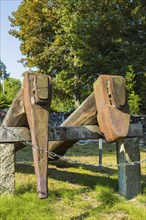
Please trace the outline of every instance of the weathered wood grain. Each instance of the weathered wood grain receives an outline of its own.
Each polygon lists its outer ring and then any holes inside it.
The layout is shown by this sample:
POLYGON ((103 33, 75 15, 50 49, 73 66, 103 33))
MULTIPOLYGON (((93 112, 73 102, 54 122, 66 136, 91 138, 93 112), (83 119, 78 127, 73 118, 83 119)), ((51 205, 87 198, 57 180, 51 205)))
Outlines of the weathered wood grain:
MULTIPOLYGON (((97 125, 97 114, 95 102, 94 93, 92 93, 74 112, 61 124, 61 128, 63 126, 73 126, 90 125, 97 125)), ((48 147, 49 151, 52 151, 59 154, 65 154, 67 149, 71 147, 78 139, 75 141, 61 141, 49 142, 49 146, 48 147)))
MULTIPOLYGON (((28 124, 24 107, 23 94, 23 88, 21 88, 18 92, 5 117, 3 121, 2 125, 6 127, 28 127, 28 124)), ((25 147, 22 142, 16 142, 14 146, 15 150, 16 151, 21 149, 25 147)))
POLYGON ((7 130, 4 128, 0 127, 0 143, 13 143, 20 142, 20 139, 16 137, 18 136, 22 139, 24 139, 26 141, 31 141, 31 139, 30 130, 28 128, 22 127, 7 127, 8 130, 7 130), (16 135, 13 135, 14 134, 16 135))
MULTIPOLYGON (((48 140, 51 141, 60 141, 64 140, 65 141, 70 140, 74 140, 75 142, 78 138, 78 140, 95 139, 104 138, 98 126, 94 125, 90 125, 86 126, 72 126, 54 127, 50 127, 48 132, 49 134, 48 140)), ((0 127, 0 143, 9 143, 20 142, 18 138, 15 136, 14 136, 4 129, 5 128, 0 127)), ((14 133, 27 141, 31 141, 31 139, 30 130, 24 127, 8 127, 8 129, 14 133)), ((139 123, 135 123, 137 124, 132 124, 130 125, 128 134, 126 138, 128 138, 141 137, 143 134, 142 129, 142 125, 139 123)))
POLYGON ((26 115, 24 107, 23 96, 23 89, 21 88, 17 94, 7 113, 3 121, 2 125, 10 127, 24 127, 28 125, 27 122, 26 115))
POLYGON ((105 138, 108 143, 113 142, 119 139, 119 138, 123 138, 128 135, 128 130, 130 122, 130 117, 127 99, 126 98, 125 85, 125 81, 123 77, 122 76, 100 75, 96 81, 95 81, 93 86, 98 114, 97 116, 99 125, 100 128, 102 133, 104 134, 105 138))
POLYGON ((24 104, 31 134, 32 144, 35 145, 40 146, 38 147, 44 150, 38 150, 35 148, 31 149, 33 150, 33 155, 35 171, 37 181, 38 197, 41 198, 46 198, 48 195, 48 156, 47 152, 48 148, 48 128, 49 110, 51 102, 51 88, 50 79, 48 76, 44 75, 26 74, 24 80, 24 104))

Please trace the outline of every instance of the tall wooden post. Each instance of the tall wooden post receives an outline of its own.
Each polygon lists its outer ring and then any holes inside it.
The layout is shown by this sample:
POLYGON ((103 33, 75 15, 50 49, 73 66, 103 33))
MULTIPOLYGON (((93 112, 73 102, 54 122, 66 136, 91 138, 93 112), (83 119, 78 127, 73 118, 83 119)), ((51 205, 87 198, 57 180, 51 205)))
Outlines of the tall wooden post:
POLYGON ((126 163, 136 161, 140 161, 139 139, 140 138, 133 138, 131 139, 122 139, 116 142, 117 152, 117 160, 118 164, 121 164, 118 168, 118 175, 119 189, 119 193, 128 199, 130 199, 141 193, 141 182, 140 184, 141 177, 140 164, 132 165, 122 165, 123 164, 121 163, 126 163))
POLYGON ((31 134, 32 142, 33 145, 37 146, 38 149, 37 149, 33 147, 33 154, 35 170, 36 175, 37 179, 38 197, 41 198, 46 198, 48 195, 48 153, 47 155, 48 147, 48 124, 49 110, 51 102, 51 89, 50 80, 48 76, 42 75, 27 74, 25 77, 24 82, 24 104, 30 129, 31 134))

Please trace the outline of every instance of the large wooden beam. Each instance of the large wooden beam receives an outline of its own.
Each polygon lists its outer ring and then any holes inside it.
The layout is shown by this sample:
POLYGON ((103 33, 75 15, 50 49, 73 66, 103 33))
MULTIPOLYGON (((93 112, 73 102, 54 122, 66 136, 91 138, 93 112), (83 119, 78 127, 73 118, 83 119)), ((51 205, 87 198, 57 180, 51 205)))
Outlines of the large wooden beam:
POLYGON ((80 140, 93 139, 97 139, 101 138, 102 135, 98 126, 94 125, 90 125, 86 126, 67 126, 52 128, 50 126, 49 133, 49 141, 69 141, 75 140, 73 141, 80 140))
POLYGON ((0 127, 0 143, 14 143, 21 142, 20 139, 22 140, 22 139, 26 140, 23 142, 27 141, 31 141, 31 139, 30 130, 28 128, 22 127, 7 127, 6 129, 2 127, 0 127))
POLYGON ((23 96, 23 89, 21 88, 17 94, 7 113, 4 119, 2 124, 3 126, 14 127, 21 127, 21 126, 23 127, 27 125, 28 125, 27 122, 26 115, 24 107, 23 96))
MULTIPOLYGON (((90 126, 73 126, 55 127, 50 127, 48 133, 49 131, 49 141, 53 141, 70 140, 84 139, 99 139, 101 136, 102 135, 98 126, 94 125, 90 126)), ((30 130, 24 127, 25 128, 13 127, 7 127, 6 129, 1 127, 0 128, 0 143, 9 143, 20 142, 21 139, 26 140, 23 142, 31 141, 31 139, 30 130)))
MULTIPOLYGON (((24 145, 23 144, 19 142, 19 143, 12 144, 6 143, 8 144, 0 144, 0 165, 1 169, 0 176, 0 193, 13 193, 15 188, 14 183, 15 167, 14 154, 15 150, 24 147, 24 145)), ((6 127, 15 127, 15 126, 19 127, 23 126, 23 127, 27 125, 26 115, 25 113, 23 101, 23 89, 21 88, 16 96, 7 113, 3 121, 2 125, 6 127)))
MULTIPOLYGON (((50 127, 48 132, 49 134, 49 138, 48 136, 49 141, 63 141, 72 140, 76 141, 77 140, 96 139, 103 138, 102 134, 98 126, 96 125, 90 125, 86 126, 72 126, 54 127, 50 127)), ((19 142, 22 137, 22 139, 26 140, 23 142, 27 141, 31 141, 31 139, 30 130, 24 127, 7 127, 6 129, 1 127, 0 128, 0 143, 10 143, 19 142)), ((142 130, 142 124, 138 123, 136 124, 132 124, 130 125, 128 134, 126 138, 128 138, 141 137, 143 133, 142 130)))
MULTIPOLYGON (((92 93, 74 112, 61 124, 61 128, 63 126, 73 126, 90 125, 97 125, 97 113, 96 109, 94 93, 92 93)), ((68 148, 72 147, 72 146, 77 140, 75 141, 61 141, 49 142, 49 146, 48 147, 49 151, 57 153, 62 155, 65 154, 68 148)))
MULTIPOLYGON (((24 108, 23 93, 23 88, 21 88, 18 92, 16 96, 7 113, 3 121, 2 125, 6 127, 28 127, 28 121, 27 123, 26 113, 24 108)), ((16 142, 14 146, 14 150, 16 151, 24 147, 23 143, 19 142, 19 143, 16 142)))

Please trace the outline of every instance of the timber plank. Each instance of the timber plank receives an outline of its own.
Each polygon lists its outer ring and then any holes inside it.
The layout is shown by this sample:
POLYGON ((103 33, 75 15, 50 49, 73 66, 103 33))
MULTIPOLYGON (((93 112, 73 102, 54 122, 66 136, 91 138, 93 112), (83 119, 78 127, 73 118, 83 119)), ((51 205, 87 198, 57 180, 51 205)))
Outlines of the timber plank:
MULTIPOLYGON (((21 88, 18 92, 9 109, 2 123, 3 126, 8 127, 28 127, 28 125, 25 111, 24 107, 23 94, 23 88, 21 88)), ((18 142, 20 143, 15 143, 14 147, 16 151, 25 147, 23 144, 24 143, 18 142)))
POLYGON ((26 117, 25 108, 24 110, 23 93, 23 89, 21 88, 18 92, 16 96, 7 113, 3 121, 2 125, 6 127, 24 127, 28 125, 26 117))
POLYGON ((7 127, 8 131, 9 130, 8 132, 5 128, 1 127, 0 128, 0 143, 11 143, 20 142, 20 139, 16 137, 18 136, 25 140, 26 141, 31 141, 31 139, 30 130, 24 127, 7 127), (13 135, 14 133, 15 135, 15 136, 13 135), (13 133, 10 133, 11 132, 13 133))
MULTIPOLYGON (((73 126, 90 125, 97 125, 97 113, 95 101, 94 93, 92 93, 69 117, 61 124, 61 128, 63 126, 73 126)), ((74 143, 78 141, 78 139, 75 141, 76 140, 72 141, 73 140, 67 141, 56 141, 54 142, 50 141, 48 147, 49 151, 64 155, 69 147, 70 149, 74 143)))
MULTIPOLYGON (((104 138, 98 126, 96 125, 89 125, 87 126, 72 126, 54 127, 50 127, 48 133, 49 133, 48 140, 51 141, 68 141, 66 140, 72 141, 70 140, 76 141, 78 138, 78 140, 95 139, 104 138)), ((5 128, 0 127, 0 143, 9 143, 20 142, 19 138, 18 138, 15 136, 14 136, 4 129, 5 128)), ((12 131, 15 134, 19 136, 24 139, 26 140, 24 141, 31 141, 31 137, 30 130, 24 127, 8 127, 8 130, 12 131)), ((126 138, 129 138, 140 137, 143 135, 142 128, 142 124, 140 123, 135 123, 137 124, 132 124, 130 125, 128 134, 126 138)))

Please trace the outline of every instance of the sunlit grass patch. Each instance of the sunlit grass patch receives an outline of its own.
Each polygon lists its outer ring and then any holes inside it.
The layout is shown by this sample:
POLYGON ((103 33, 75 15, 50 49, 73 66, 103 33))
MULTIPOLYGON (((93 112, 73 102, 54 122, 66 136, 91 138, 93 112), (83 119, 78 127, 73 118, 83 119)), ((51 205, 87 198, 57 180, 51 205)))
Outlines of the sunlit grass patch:
MULTIPOLYGON (((144 194, 138 196, 131 201, 127 201, 118 194, 118 172, 116 167, 103 167, 102 172, 98 172, 97 162, 98 164, 98 147, 97 143, 91 143, 82 147, 80 146, 74 146, 76 147, 69 150, 67 154, 69 158, 82 161, 78 163, 74 162, 70 163, 66 161, 57 161, 49 163, 48 168, 48 187, 49 191, 47 199, 41 200, 37 198, 36 175, 35 177, 33 164, 31 160, 26 160, 26 153, 28 156, 31 149, 23 150, 17 159, 16 170, 16 188, 15 195, 2 197, 0 201, 1 213, 0 220, 76 220, 84 220, 82 219, 91 220, 145 220, 144 209, 146 203, 144 194), (82 164, 82 162, 88 163, 92 165, 82 164)), ((103 146, 103 163, 116 163, 115 144, 103 146)), ((143 192, 145 192, 145 173, 144 168, 145 164, 141 165, 142 172, 143 192)), ((145 152, 141 151, 141 158, 145 158, 145 152)))
POLYGON ((134 220, 145 220, 146 218, 146 207, 144 206, 139 205, 139 206, 136 205, 131 202, 125 202, 121 203, 118 203, 114 206, 113 211, 114 209, 116 213, 117 210, 125 213, 129 216, 127 219, 134 220))
POLYGON ((49 203, 50 199, 48 200, 40 200, 36 197, 36 193, 26 193, 19 195, 2 197, 1 200, 1 212, 0 219, 3 220, 16 220, 14 219, 23 220, 36 220, 36 219, 40 220, 44 219, 47 220, 48 218, 53 220, 54 213, 52 204, 49 203))
POLYGON ((97 198, 98 198, 102 205, 102 206, 106 207, 110 207, 109 208, 114 206, 116 204, 122 201, 122 197, 121 197, 112 190, 113 189, 108 188, 104 187, 106 188, 102 188, 99 193, 97 198))
POLYGON ((146 196, 142 195, 138 195, 136 198, 138 201, 146 205, 146 196))

